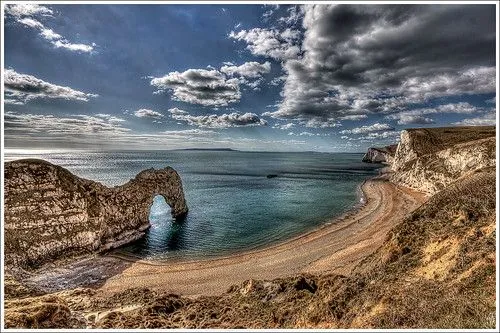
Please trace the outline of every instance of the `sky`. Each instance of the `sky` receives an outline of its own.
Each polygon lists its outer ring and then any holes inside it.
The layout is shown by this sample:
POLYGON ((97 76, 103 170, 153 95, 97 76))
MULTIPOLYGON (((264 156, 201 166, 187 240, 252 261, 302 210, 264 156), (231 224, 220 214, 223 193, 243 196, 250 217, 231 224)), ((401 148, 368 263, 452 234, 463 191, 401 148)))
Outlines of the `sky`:
POLYGON ((127 149, 232 148, 242 150, 283 151, 360 152, 367 148, 395 143, 405 128, 477 125, 495 125, 496 115, 495 4, 428 4, 414 5, 318 4, 314 5, 172 4, 26 4, 3 3, 4 58, 3 79, 4 143, 6 148, 81 149, 127 149))

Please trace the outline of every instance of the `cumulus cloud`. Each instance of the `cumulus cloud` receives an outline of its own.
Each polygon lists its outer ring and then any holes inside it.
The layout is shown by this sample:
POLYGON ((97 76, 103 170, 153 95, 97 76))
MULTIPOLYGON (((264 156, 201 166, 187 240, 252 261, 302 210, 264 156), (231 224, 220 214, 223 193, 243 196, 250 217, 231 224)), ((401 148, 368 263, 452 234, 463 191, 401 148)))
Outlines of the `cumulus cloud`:
POLYGON ((173 109, 169 109, 172 118, 181 121, 185 122, 189 125, 205 128, 225 128, 234 127, 257 126, 263 126, 268 125, 266 121, 260 118, 255 113, 248 113, 242 114, 235 112, 229 114, 215 115, 217 114, 195 116, 191 115, 187 112, 174 107, 173 109))
POLYGON ((140 110, 136 110, 134 113, 135 116, 141 118, 147 118, 160 119, 164 117, 163 114, 159 113, 159 112, 148 109, 138 109, 140 110))
POLYGON ((183 72, 172 72, 162 77, 153 78, 150 83, 158 89, 156 93, 171 91, 175 100, 193 104, 208 106, 226 106, 231 103, 239 101, 241 94, 239 86, 240 81, 236 78, 227 78, 224 74, 217 70, 195 69, 189 69, 183 72))
POLYGON ((64 38, 63 36, 46 27, 43 23, 39 21, 38 17, 53 17, 53 12, 50 8, 36 4, 14 4, 5 6, 5 13, 14 18, 14 20, 23 25, 38 30, 41 37, 48 41, 56 48, 63 48, 75 52, 92 53, 97 44, 93 43, 89 45, 81 43, 73 43, 64 38))
POLYGON ((14 102, 17 104, 24 103, 37 98, 45 98, 54 99, 56 98, 70 100, 87 101, 91 98, 98 97, 97 94, 86 93, 73 89, 69 87, 61 86, 46 82, 31 75, 18 73, 12 69, 6 69, 4 72, 4 87, 6 95, 14 102))
POLYGON ((364 134, 372 132, 377 132, 390 130, 394 130, 395 129, 388 124, 382 123, 375 123, 375 124, 363 126, 347 130, 343 130, 339 132, 342 134, 364 134))
POLYGON ((300 31, 288 29, 281 31, 274 29, 254 28, 249 30, 242 30, 238 32, 232 31, 230 32, 229 37, 238 41, 243 41, 247 43, 247 48, 253 55, 269 57, 278 60, 293 59, 297 58, 300 53, 300 48, 298 44, 300 35, 300 31))
MULTIPOLYGON (((495 12, 493 6, 486 5, 323 5, 305 5, 303 24, 305 31, 302 47, 303 57, 289 59, 283 64, 287 77, 282 91, 283 101, 271 116, 284 119, 340 119, 351 114, 388 113, 403 111, 411 104, 423 103, 435 98, 468 94, 491 93, 495 91, 495 12)), ((273 34, 250 30, 232 34, 232 38, 248 41, 248 49, 257 55, 266 55, 266 42, 273 34)))
POLYGON ((247 62, 238 66, 230 62, 225 62, 223 66, 218 70, 209 65, 207 69, 189 69, 183 72, 172 72, 162 77, 157 78, 153 77, 150 84, 158 89, 155 93, 160 93, 168 91, 172 92, 174 100, 182 101, 186 103, 217 107, 226 106, 232 103, 239 101, 241 97, 240 85, 244 84, 256 90, 263 81, 262 75, 270 72, 272 65, 268 62, 263 63, 255 62, 247 62))

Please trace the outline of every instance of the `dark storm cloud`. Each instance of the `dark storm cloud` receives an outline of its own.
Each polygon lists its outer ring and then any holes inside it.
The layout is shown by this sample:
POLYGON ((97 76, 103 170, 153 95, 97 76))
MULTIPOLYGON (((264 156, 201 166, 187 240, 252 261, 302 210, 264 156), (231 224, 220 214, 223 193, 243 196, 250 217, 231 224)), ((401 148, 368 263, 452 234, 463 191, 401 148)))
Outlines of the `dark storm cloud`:
POLYGON ((287 61, 284 66, 288 74, 283 91, 283 101, 278 110, 271 115, 280 118, 314 118, 337 119, 374 112, 388 113, 402 111, 408 104, 424 102, 436 97, 467 94, 490 93, 495 91, 495 7, 491 5, 314 5, 305 7, 304 26, 306 30, 303 44, 304 58, 287 61))

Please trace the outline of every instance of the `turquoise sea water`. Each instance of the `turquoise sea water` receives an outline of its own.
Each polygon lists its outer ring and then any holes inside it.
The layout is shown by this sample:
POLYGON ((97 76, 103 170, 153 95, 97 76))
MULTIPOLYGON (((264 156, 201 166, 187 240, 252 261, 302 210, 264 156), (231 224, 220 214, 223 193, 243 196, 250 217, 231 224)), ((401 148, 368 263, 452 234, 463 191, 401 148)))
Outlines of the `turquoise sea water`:
POLYGON ((180 151, 86 152, 51 152, 32 154, 21 152, 9 152, 5 154, 5 161, 23 158, 41 158, 62 166, 79 176, 101 182, 109 187, 125 183, 143 169, 170 166, 177 170, 181 177, 189 210, 186 220, 181 223, 173 223, 169 207, 160 195, 155 198, 149 215, 152 226, 144 238, 121 249, 126 252, 151 259, 196 259, 206 257, 222 256, 237 252, 256 248, 282 241, 319 227, 333 217, 337 216, 359 203, 357 189, 362 182, 376 174, 378 166, 361 162, 362 154, 304 152, 300 153, 280 153, 225 151, 180 151), (268 174, 278 175, 274 178, 266 178, 268 174))

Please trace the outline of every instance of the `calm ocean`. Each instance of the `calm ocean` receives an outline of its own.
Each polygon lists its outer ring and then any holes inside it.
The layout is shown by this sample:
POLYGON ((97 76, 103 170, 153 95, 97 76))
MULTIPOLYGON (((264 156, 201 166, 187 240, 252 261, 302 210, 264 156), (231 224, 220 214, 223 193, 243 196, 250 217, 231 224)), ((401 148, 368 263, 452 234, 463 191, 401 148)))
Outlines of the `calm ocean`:
POLYGON ((23 158, 40 158, 62 166, 79 176, 98 181, 109 186, 125 183, 143 169, 170 166, 177 170, 182 179, 189 210, 186 220, 180 224, 174 224, 170 215, 170 209, 162 197, 156 197, 150 212, 151 228, 144 238, 121 249, 129 253, 151 259, 192 259, 219 256, 260 247, 284 240, 319 227, 331 218, 340 215, 358 203, 357 187, 365 180, 377 174, 378 166, 360 162, 363 154, 301 152, 297 153, 280 153, 225 151, 181 151, 85 152, 48 152, 32 154, 10 151, 5 154, 5 161, 23 158), (270 174, 277 175, 277 178, 266 178, 270 174))

